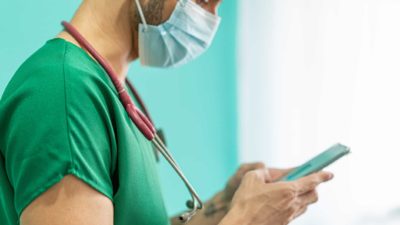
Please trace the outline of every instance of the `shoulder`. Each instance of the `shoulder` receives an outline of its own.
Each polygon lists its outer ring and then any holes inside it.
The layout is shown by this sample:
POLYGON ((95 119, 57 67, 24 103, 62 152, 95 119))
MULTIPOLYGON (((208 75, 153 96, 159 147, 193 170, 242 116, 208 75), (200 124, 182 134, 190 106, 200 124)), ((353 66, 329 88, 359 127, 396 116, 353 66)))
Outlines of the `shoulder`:
MULTIPOLYGON (((2 103, 13 101, 28 101, 35 98, 40 101, 35 101, 35 104, 49 104, 52 100, 65 101, 68 97, 68 93, 83 95, 93 95, 100 98, 104 95, 114 95, 115 91, 112 87, 111 82, 102 69, 97 63, 92 60, 89 56, 76 46, 63 40, 52 40, 47 43, 24 62, 16 72, 7 86, 1 99, 2 103)), ((0 107, 5 106, 0 103, 0 107)))
MULTIPOLYGON (((87 118, 96 119, 93 123, 108 121, 111 104, 117 95, 110 80, 99 65, 97 64, 79 48, 65 41, 50 41, 25 61, 17 71, 7 86, 0 101, 0 126, 3 132, 10 134, 10 127, 14 128, 19 124, 25 128, 30 125, 33 129, 47 121, 47 125, 57 122, 63 125, 63 122, 76 115, 82 118, 87 118)), ((8 135, 3 135, 2 139, 8 135)))

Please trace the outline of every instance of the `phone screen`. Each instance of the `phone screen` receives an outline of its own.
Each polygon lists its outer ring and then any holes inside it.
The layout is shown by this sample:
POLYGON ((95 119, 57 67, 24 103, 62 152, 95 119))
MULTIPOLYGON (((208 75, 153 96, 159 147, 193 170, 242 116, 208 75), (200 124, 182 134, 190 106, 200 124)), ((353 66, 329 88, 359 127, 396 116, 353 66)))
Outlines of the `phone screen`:
POLYGON ((323 169, 339 159, 344 156, 350 153, 350 148, 342 144, 338 143, 318 155, 302 165, 296 168, 284 177, 279 180, 282 181, 293 181, 308 175, 319 171, 323 169))

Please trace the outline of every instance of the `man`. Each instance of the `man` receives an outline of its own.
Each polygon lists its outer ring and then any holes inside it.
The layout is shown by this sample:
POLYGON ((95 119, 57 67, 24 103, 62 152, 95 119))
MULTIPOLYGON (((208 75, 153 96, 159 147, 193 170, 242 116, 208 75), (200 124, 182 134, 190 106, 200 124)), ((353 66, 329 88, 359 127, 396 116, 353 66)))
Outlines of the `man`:
MULTIPOLYGON (((56 38, 49 41, 21 66, 7 86, 0 103, 0 224, 5 225, 113 225, 148 225, 181 224, 178 218, 168 219, 161 194, 152 146, 132 122, 118 98, 118 94, 106 72, 70 33, 63 31, 56 38)), ((193 59, 208 47, 219 23, 217 12, 220 0, 199 1, 183 0, 84 0, 74 16, 71 23, 111 66, 122 84, 125 80, 129 64, 138 58, 146 66, 164 67, 181 65, 193 59)), ((287 224, 306 211, 308 205, 317 201, 317 195, 315 189, 319 184, 332 179, 332 174, 323 172, 312 175, 294 182, 272 182, 285 174, 287 170, 266 169, 262 163, 243 165, 227 184, 226 188, 205 203, 205 207, 187 223, 193 225, 219 224, 224 225, 240 224, 265 225, 287 224)))

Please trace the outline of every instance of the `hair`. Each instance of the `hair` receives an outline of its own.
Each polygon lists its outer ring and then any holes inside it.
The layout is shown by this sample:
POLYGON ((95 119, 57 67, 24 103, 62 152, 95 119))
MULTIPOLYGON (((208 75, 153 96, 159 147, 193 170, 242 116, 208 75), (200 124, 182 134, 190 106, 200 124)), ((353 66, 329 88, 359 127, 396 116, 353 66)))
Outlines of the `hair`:
MULTIPOLYGON (((147 24, 153 25, 157 25, 161 23, 163 18, 163 13, 165 2, 165 0, 150 0, 144 1, 146 0, 140 0, 141 7, 143 11, 147 24)), ((137 5, 135 0, 132 0, 133 2, 134 7, 132 7, 134 11, 133 10, 134 18, 134 24, 138 24, 142 22, 141 18, 138 11, 137 5)), ((137 31, 138 27, 138 26, 134 27, 137 31)))

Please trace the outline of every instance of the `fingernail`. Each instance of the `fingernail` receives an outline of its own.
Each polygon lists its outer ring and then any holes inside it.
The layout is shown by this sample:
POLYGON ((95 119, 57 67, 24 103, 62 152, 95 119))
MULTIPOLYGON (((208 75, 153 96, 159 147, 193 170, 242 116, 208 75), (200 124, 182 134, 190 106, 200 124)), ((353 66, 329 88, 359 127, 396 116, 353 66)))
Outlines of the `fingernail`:
POLYGON ((330 173, 329 174, 329 180, 333 179, 334 178, 334 174, 330 173))

